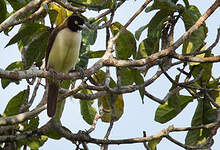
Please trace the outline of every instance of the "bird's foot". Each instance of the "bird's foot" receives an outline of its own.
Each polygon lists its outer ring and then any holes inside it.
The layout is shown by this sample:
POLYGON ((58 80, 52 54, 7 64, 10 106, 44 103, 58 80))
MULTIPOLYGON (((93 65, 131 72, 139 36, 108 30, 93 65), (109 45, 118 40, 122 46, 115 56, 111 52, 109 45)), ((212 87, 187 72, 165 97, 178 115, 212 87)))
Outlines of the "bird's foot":
POLYGON ((49 71, 51 75, 51 79, 52 81, 56 81, 57 79, 56 75, 57 77, 57 72, 52 68, 50 68, 49 71))
POLYGON ((83 68, 80 67, 75 70, 68 71, 70 72, 68 73, 79 72, 80 74, 80 76, 83 81, 86 77, 86 76, 85 72, 83 68))
POLYGON ((78 72, 79 70, 81 78, 83 81, 86 77, 86 75, 84 69, 80 67, 79 69, 78 67, 78 72))

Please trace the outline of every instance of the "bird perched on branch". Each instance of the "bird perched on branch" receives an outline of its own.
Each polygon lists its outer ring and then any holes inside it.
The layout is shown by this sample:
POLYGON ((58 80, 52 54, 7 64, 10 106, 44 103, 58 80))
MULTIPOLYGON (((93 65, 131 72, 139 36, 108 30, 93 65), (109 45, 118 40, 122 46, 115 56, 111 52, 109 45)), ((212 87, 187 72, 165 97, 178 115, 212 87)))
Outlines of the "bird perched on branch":
MULTIPOLYGON (((71 69, 75 69, 75 66, 78 60, 81 42, 81 35, 80 30, 81 30, 87 26, 84 25, 84 21, 81 17, 74 15, 70 15, 62 24, 55 28, 51 34, 48 44, 46 54, 46 67, 48 71, 55 72, 59 72, 68 73, 71 69)), ((47 113, 49 117, 53 117, 55 115, 56 111, 57 100, 60 81, 54 78, 50 79, 47 79, 48 92, 47 105, 47 113)))

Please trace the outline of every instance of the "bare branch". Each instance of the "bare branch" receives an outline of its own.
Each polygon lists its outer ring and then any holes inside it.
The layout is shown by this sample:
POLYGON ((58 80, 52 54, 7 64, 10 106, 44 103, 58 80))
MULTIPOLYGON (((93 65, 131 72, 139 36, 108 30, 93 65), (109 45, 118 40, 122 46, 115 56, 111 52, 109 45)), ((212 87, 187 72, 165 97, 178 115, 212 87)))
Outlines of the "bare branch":
POLYGON ((208 63, 213 63, 220 62, 220 55, 216 56, 206 57, 202 57, 204 58, 199 57, 185 56, 180 54, 174 53, 173 52, 170 56, 177 59, 188 62, 193 62, 208 63))
POLYGON ((59 0, 52 0, 57 3, 63 7, 69 10, 74 12, 77 11, 82 13, 86 11, 84 8, 80 8, 72 6, 70 3, 66 2, 64 3, 63 1, 59 0))
POLYGON ((168 135, 164 136, 170 141, 176 144, 177 145, 178 145, 183 148, 193 150, 194 149, 198 149, 198 147, 191 146, 184 144, 180 142, 168 135))
POLYGON ((45 109, 46 109, 46 104, 42 106, 33 110, 33 111, 21 113, 17 115, 6 117, 1 117, 0 120, 0 126, 10 125, 23 122, 24 121, 28 119, 32 118, 36 116, 42 111, 45 109))
POLYGON ((30 2, 25 6, 17 11, 12 15, 5 20, 5 21, 0 24, 0 32, 4 30, 13 24, 16 20, 18 18, 23 15, 27 12, 32 10, 38 6, 41 1, 42 0, 34 0, 30 2))
POLYGON ((98 139, 92 138, 86 133, 80 132, 76 134, 70 133, 70 132, 63 129, 62 127, 55 123, 56 124, 55 126, 58 132, 62 135, 67 139, 71 141, 81 141, 98 144, 125 144, 140 143, 147 142, 151 140, 165 137, 170 134, 169 133, 173 132, 184 131, 193 130, 197 129, 206 128, 210 129, 215 127, 220 123, 218 122, 214 122, 212 123, 200 126, 193 127, 179 128, 175 128, 172 126, 170 126, 166 129, 161 130, 160 132, 156 134, 151 136, 134 138, 127 139, 109 140, 111 139, 106 140, 104 139, 98 139))
POLYGON ((209 100, 212 104, 214 106, 218 109, 220 109, 220 107, 210 95, 205 89, 205 94, 208 98, 209 100))
POLYGON ((145 90, 145 94, 144 92, 145 96, 146 96, 150 98, 152 100, 158 103, 163 104, 166 102, 154 96, 145 90))
POLYGON ((100 117, 102 116, 97 113, 93 121, 93 125, 92 123, 91 128, 86 131, 88 134, 89 134, 95 130, 95 127, 97 123, 98 119, 102 118, 100 117))
POLYGON ((44 8, 47 4, 51 2, 51 0, 45 0, 45 1, 41 3, 41 5, 39 9, 33 13, 32 14, 31 16, 24 18, 26 19, 21 19, 17 21, 16 21, 12 24, 9 26, 20 24, 32 19, 38 16, 43 12, 44 8))

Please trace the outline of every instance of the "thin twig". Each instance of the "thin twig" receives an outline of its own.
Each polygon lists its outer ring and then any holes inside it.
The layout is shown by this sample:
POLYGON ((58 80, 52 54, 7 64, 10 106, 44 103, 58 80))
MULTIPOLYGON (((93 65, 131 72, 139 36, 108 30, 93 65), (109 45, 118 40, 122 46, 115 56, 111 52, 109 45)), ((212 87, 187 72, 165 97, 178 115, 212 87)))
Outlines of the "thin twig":
POLYGON ((209 100, 212 104, 214 106, 218 109, 220 109, 220 107, 210 95, 205 89, 205 94, 208 98, 209 100))
POLYGON ((153 100, 154 101, 161 104, 163 104, 167 101, 164 101, 154 96, 145 90, 145 94, 144 92, 145 96, 146 96, 153 100))
POLYGON ((190 150, 194 149, 198 149, 198 147, 191 146, 184 144, 180 142, 168 135, 164 136, 170 141, 176 144, 177 145, 178 145, 183 148, 186 149, 190 149, 190 150))
POLYGON ((95 127, 97 123, 98 119, 102 118, 100 117, 102 116, 97 113, 95 116, 94 121, 93 119, 93 123, 90 128, 90 130, 89 128, 86 132, 89 134, 95 130, 95 127))

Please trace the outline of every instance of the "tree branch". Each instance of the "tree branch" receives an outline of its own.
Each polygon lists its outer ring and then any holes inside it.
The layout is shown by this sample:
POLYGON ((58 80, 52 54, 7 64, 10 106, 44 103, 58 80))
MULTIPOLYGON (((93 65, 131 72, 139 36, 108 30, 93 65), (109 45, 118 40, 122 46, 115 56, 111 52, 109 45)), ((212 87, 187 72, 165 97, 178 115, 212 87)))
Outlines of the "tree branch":
POLYGON ((23 122, 24 121, 28 119, 32 118, 36 116, 42 111, 45 109, 46 109, 46 104, 42 106, 37 108, 30 112, 27 112, 21 113, 17 115, 6 117, 1 117, 0 120, 0 126, 10 125, 23 122))
POLYGON ((0 24, 0 32, 1 32, 10 26, 13 25, 13 24, 16 20, 18 18, 25 14, 27 12, 32 10, 38 6, 41 1, 42 0, 34 0, 30 2, 27 4, 27 5, 17 11, 12 15, 5 20, 5 21, 0 24))

